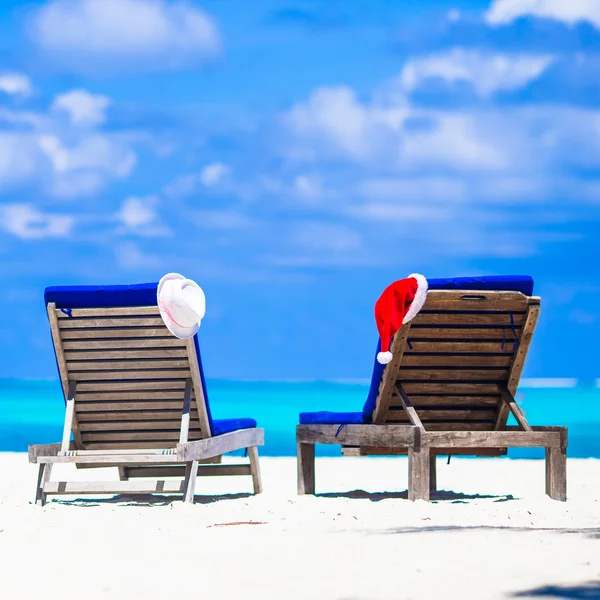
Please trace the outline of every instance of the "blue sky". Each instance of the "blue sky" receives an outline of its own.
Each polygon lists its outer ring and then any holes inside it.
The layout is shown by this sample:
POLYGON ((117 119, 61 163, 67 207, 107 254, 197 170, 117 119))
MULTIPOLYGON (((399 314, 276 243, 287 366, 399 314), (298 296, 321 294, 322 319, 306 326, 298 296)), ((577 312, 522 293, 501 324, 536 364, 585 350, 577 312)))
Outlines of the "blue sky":
POLYGON ((386 285, 415 271, 429 277, 512 273, 533 275, 544 306, 526 373, 529 377, 598 377, 596 354, 600 327, 600 51, 600 3, 590 0, 384 1, 283 1, 51 0, 37 3, 6 0, 0 6, 0 240, 0 376, 54 376, 55 369, 42 296, 45 285, 152 282, 173 270, 195 279, 205 289, 208 310, 200 333, 208 376, 238 378, 360 378, 369 376, 376 337, 372 306, 386 285))

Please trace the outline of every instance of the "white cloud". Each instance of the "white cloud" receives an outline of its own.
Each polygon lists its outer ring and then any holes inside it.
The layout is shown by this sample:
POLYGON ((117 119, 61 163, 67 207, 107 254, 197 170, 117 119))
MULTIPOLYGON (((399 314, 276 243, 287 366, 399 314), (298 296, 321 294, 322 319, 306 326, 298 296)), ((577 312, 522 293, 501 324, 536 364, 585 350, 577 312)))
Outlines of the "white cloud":
POLYGON ((92 94, 84 90, 73 90, 59 95, 55 99, 51 109, 57 111, 62 111, 67 113, 72 124, 77 125, 91 125, 96 126, 105 122, 106 117, 105 112, 112 102, 107 96, 92 94))
POLYGON ((408 91, 416 90, 426 79, 439 78, 449 82, 465 81, 482 97, 488 97, 499 91, 509 91, 521 88, 539 77, 552 63, 554 59, 550 56, 536 55, 487 53, 459 48, 455 48, 449 51, 410 60, 405 64, 399 79, 401 86, 408 91))
POLYGON ((39 139, 39 146, 49 159, 57 173, 67 173, 71 171, 86 170, 95 170, 103 172, 108 175, 119 177, 125 177, 131 173, 137 161, 135 153, 126 145, 111 137, 100 134, 91 134, 81 139, 75 146, 69 148, 65 147, 60 139, 54 135, 42 135, 39 139))
POLYGON ((7 132, 0 131, 0 189, 11 187, 29 179, 35 177, 43 161, 43 157, 37 145, 37 141, 35 136, 27 133, 7 132))
POLYGON ((220 183, 225 176, 230 172, 230 167, 222 163, 213 163, 204 167, 200 175, 200 182, 206 187, 212 187, 220 183))
POLYGON ((51 237, 58 238, 64 238, 69 236, 75 221, 73 217, 68 215, 60 215, 42 212, 30 204, 11 204, 0 207, 0 213, 2 217, 0 221, 0 228, 13 235, 22 239, 39 239, 51 237))
POLYGON ((308 200, 313 200, 319 198, 323 193, 322 181, 318 177, 306 175, 297 175, 293 181, 293 188, 297 195, 308 200))
POLYGON ((130 196, 124 200, 119 211, 115 216, 122 226, 117 232, 121 234, 134 234, 144 236, 162 236, 169 235, 170 231, 159 220, 156 210, 158 203, 158 198, 154 196, 142 197, 130 196))
POLYGON ((153 70, 165 68, 175 68, 200 62, 217 54, 220 44, 218 31, 210 16, 189 2, 174 0, 50 0, 33 14, 30 25, 31 37, 43 53, 45 59, 52 59, 69 68, 84 71, 95 71, 100 67, 114 70, 133 69, 153 70))
POLYGON ((27 76, 17 73, 2 73, 0 76, 0 91, 10 95, 27 97, 31 95, 33 90, 31 82, 27 76))
POLYGON ((485 15, 486 21, 492 25, 501 25, 508 24, 521 17, 528 16, 551 19, 564 22, 570 25, 583 21, 593 24, 596 28, 600 28, 600 2, 596 0, 494 0, 485 15))
POLYGON ((204 211, 196 213, 194 221, 198 227, 209 229, 232 230, 246 229, 254 224, 251 219, 237 211, 204 211))

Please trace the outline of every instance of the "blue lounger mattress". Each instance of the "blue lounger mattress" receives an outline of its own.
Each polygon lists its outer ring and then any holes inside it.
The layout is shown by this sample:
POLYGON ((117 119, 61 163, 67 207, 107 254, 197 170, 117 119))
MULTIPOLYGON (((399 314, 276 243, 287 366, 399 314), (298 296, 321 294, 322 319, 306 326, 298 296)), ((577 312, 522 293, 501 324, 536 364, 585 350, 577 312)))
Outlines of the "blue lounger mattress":
MULTIPOLYGON (((484 276, 480 277, 472 277, 441 279, 428 279, 428 290, 462 290, 485 291, 516 291, 528 296, 533 295, 534 282, 531 276, 484 276)), ((324 411, 299 413, 299 424, 361 424, 370 423, 375 406, 381 380, 385 367, 375 359, 369 392, 361 412, 334 412, 324 411)), ((375 357, 380 350, 380 340, 378 340, 375 357)))
MULTIPOLYGON (((81 308, 101 308, 120 307, 157 306, 157 290, 158 282, 129 285, 93 286, 55 286, 46 288, 44 296, 45 304, 55 303, 56 307, 64 310, 68 315, 68 309, 81 308)), ((243 429, 257 427, 257 422, 250 418, 222 419, 213 419, 210 407, 197 335, 194 339, 203 390, 206 401, 206 408, 212 435, 219 435, 243 429)))

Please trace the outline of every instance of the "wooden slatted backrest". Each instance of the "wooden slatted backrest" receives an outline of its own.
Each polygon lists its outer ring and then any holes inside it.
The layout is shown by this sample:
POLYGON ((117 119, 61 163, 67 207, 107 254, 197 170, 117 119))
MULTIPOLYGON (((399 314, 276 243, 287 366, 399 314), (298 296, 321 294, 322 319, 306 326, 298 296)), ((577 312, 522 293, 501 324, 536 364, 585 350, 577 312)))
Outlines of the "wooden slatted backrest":
POLYGON ((509 412, 500 395, 500 386, 506 386, 513 395, 516 391, 540 308, 540 299, 516 292, 460 291, 431 290, 421 312, 398 332, 392 344, 393 360, 387 365, 383 375, 373 419, 377 423, 407 423, 409 418, 401 403, 396 387, 400 383, 426 430, 492 430, 505 428, 509 412))
POLYGON ((172 447, 179 442, 186 389, 191 393, 188 441, 211 436, 193 339, 184 340, 174 337, 164 325, 157 306, 71 309, 63 312, 50 303, 48 311, 60 375, 65 397, 70 383, 76 382, 73 430, 76 447, 82 449, 139 449, 172 447))

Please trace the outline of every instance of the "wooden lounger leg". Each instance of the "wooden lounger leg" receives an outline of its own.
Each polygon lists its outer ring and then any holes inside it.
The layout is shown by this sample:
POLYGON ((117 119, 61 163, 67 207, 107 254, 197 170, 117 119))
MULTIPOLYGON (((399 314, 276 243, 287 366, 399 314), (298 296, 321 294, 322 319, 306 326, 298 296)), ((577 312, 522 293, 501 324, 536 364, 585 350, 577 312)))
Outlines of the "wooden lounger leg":
POLYGON ((51 475, 52 467, 52 463, 41 463, 39 466, 37 483, 35 503, 39 506, 44 506, 46 499, 46 494, 44 491, 45 484, 49 481, 51 475))
POLYGON ((118 468, 119 480, 122 481, 127 481, 128 479, 128 477, 126 471, 126 467, 124 466, 119 466, 118 468))
POLYGON ((567 501, 566 464, 566 448, 546 448, 546 456, 545 460, 546 472, 546 494, 552 499, 560 501, 567 501))
POLYGON ((195 490, 195 486, 197 477, 198 469, 198 460, 192 461, 186 464, 185 480, 184 487, 184 501, 190 503, 194 503, 195 490))
POLYGON ((410 501, 421 500, 430 500, 430 447, 421 446, 419 449, 413 448, 408 448, 409 466, 409 474, 408 497, 410 501))
POLYGON ((430 494, 433 494, 437 489, 437 479, 436 460, 437 456, 431 452, 429 460, 430 465, 429 474, 430 486, 429 484, 430 494))
POLYGON ((297 443, 297 458, 298 480, 298 495, 315 494, 315 444, 297 443))
POLYGON ((250 462, 251 475, 252 475, 254 493, 258 494, 262 493, 262 484, 259 464, 258 451, 257 447, 253 446, 247 448, 250 462))

